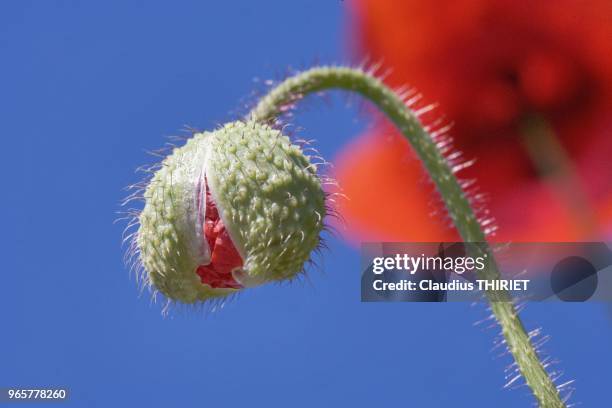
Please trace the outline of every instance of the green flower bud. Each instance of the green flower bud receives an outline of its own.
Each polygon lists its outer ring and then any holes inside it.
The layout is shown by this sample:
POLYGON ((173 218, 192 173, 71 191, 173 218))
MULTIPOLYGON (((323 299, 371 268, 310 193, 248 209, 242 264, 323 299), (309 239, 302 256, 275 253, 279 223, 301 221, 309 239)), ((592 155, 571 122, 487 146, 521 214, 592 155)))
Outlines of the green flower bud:
POLYGON ((227 296, 241 289, 275 281, 291 279, 302 271, 312 252, 318 245, 325 215, 325 197, 315 167, 301 149, 280 132, 266 125, 253 122, 233 122, 213 132, 198 133, 164 159, 161 168, 154 175, 145 191, 145 206, 139 217, 140 225, 136 238, 141 260, 149 283, 170 299, 190 303, 227 296))

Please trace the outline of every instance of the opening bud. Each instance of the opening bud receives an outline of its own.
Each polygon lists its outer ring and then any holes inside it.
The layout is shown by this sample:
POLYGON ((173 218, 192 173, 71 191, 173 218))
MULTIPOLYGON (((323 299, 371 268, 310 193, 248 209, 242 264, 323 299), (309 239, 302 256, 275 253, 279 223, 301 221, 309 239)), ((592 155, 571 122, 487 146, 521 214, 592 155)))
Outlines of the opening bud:
POLYGON ((302 271, 312 252, 318 245, 325 215, 325 196, 315 167, 301 149, 279 131, 263 124, 237 121, 212 132, 196 133, 184 146, 176 148, 163 160, 161 168, 155 173, 145 191, 145 206, 140 215, 137 243, 149 283, 170 299, 190 303, 227 296, 244 288, 293 278, 302 271))

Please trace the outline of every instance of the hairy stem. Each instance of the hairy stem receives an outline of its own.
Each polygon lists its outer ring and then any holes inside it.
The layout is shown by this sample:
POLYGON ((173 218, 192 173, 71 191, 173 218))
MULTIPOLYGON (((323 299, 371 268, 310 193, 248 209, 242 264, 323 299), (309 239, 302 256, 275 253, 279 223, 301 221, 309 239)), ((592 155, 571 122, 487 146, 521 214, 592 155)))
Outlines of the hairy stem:
MULTIPOLYGON (((398 95, 375 77, 361 70, 343 67, 319 67, 305 71, 285 80, 264 96, 250 113, 250 119, 264 122, 271 121, 286 110, 305 95, 331 89, 340 89, 358 93, 376 105, 397 127, 415 150, 441 195, 452 221, 465 242, 486 243, 486 237, 466 196, 452 170, 429 133, 425 129, 416 116, 398 95)), ((541 407, 564 407, 558 391, 543 366, 520 319, 509 294, 497 292, 486 292, 493 314, 501 326, 504 337, 520 371, 541 407)), ((481 250, 488 260, 488 266, 480 274, 479 279, 499 279, 500 275, 492 253, 488 245, 474 245, 481 250)))

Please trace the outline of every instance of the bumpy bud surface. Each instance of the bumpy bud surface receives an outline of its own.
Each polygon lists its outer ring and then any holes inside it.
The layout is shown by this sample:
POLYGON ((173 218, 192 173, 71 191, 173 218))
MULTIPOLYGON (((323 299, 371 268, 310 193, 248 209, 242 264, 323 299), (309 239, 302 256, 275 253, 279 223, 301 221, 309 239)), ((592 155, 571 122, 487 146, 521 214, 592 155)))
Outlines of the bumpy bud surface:
POLYGON ((324 194, 315 167, 299 148, 277 130, 254 122, 233 122, 216 131, 195 134, 184 146, 175 149, 163 162, 161 168, 153 177, 145 192, 145 206, 141 214, 137 241, 142 261, 150 283, 169 298, 188 303, 226 296, 243 288, 296 277, 318 244, 325 214, 324 194))

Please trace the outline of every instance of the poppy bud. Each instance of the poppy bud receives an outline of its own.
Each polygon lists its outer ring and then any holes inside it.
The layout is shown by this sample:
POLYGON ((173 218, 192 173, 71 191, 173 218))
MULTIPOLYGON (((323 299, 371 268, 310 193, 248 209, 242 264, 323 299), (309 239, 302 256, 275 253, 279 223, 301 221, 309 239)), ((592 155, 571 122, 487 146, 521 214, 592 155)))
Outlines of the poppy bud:
POLYGON ((266 125, 253 122, 232 122, 213 132, 196 133, 184 146, 175 148, 152 178, 144 193, 145 205, 141 214, 137 242, 148 282, 170 299, 189 303, 227 296, 241 289, 273 281, 291 279, 301 272, 312 251, 318 246, 325 213, 325 197, 315 167, 301 149, 280 132, 266 125))

